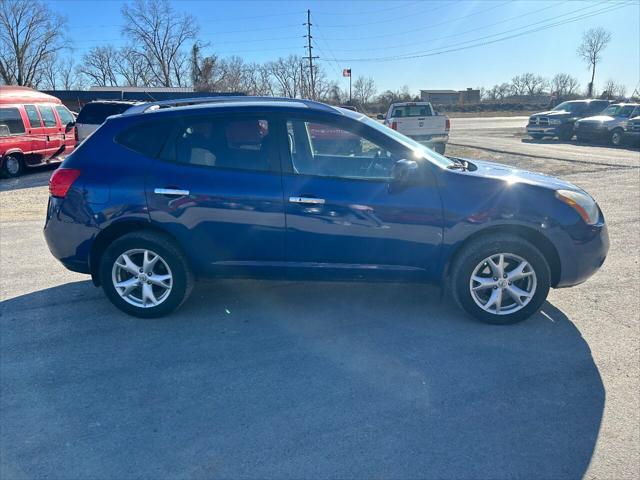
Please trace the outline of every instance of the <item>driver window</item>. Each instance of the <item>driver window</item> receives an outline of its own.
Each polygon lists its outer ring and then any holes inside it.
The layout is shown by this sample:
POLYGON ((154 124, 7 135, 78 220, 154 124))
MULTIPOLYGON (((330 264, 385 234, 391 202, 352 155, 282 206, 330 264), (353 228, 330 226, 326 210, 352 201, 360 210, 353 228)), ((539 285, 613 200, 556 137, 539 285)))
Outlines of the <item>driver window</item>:
POLYGON ((292 120, 287 122, 287 130, 289 146, 293 168, 296 174, 357 179, 371 179, 378 180, 391 178, 393 165, 397 159, 391 152, 367 138, 359 134, 328 123, 310 122, 299 120, 292 120))

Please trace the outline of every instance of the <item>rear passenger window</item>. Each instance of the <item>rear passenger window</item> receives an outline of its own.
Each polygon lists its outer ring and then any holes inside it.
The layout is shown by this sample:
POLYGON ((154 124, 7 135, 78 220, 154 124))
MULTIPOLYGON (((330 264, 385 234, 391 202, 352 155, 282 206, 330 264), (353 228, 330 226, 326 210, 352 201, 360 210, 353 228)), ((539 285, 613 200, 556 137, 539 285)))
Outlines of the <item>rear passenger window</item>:
POLYGON ((6 133, 7 129, 9 134, 14 134, 25 133, 25 128, 24 123, 19 112, 17 108, 4 108, 0 108, 0 127, 5 127, 0 129, 0 131, 4 130, 6 133))
POLYGON ((42 124, 37 110, 34 105, 25 105, 24 107, 28 117, 31 128, 38 128, 42 126, 42 124))
POLYGON ((179 126, 161 155, 163 159, 185 164, 224 168, 265 171, 273 169, 276 164, 273 151, 268 120, 260 118, 251 118, 223 120, 213 120, 209 118, 184 119, 179 126))
POLYGON ((148 122, 141 124, 135 125, 124 130, 115 137, 116 142, 136 152, 149 157, 157 157, 171 132, 173 125, 169 122, 148 122))
POLYGON ((45 127, 53 127, 57 126, 57 123, 52 106, 40 105, 38 107, 42 118, 44 122, 45 127))
POLYGON ((101 125, 109 116, 121 114, 130 108, 133 104, 111 103, 107 102, 103 103, 99 102, 93 102, 85 105, 80 112, 77 119, 77 123, 82 124, 101 125))

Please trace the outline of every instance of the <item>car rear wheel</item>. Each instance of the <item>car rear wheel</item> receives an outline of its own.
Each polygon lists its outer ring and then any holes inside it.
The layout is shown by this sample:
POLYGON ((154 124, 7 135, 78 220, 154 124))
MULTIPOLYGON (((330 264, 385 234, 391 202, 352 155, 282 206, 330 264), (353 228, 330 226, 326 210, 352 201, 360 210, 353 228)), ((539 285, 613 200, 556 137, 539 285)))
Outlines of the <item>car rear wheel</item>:
POLYGON ((434 146, 434 150, 439 154, 444 155, 446 148, 446 144, 444 143, 435 143, 434 146))
POLYGON ((24 164, 22 159, 17 155, 13 154, 9 154, 2 159, 2 163, 0 169, 0 175, 5 178, 14 178, 20 176, 24 168, 24 164))
POLYGON ((611 133, 609 137, 609 141, 611 145, 616 146, 621 146, 623 141, 623 130, 621 129, 616 129, 611 132, 611 133))
POLYGON ((522 238, 511 235, 494 235, 481 238, 468 246, 458 255, 452 267, 451 280, 451 287, 454 297, 459 305, 472 316, 487 323, 498 324, 511 324, 527 319, 539 309, 546 299, 550 286, 550 269, 544 257, 537 248, 522 238))
POLYGON ((134 232, 117 239, 103 254, 100 265, 100 280, 106 295, 116 307, 128 314, 144 318, 151 318, 163 316, 178 308, 188 297, 193 286, 193 276, 186 259, 180 250, 166 237, 150 232, 134 232))

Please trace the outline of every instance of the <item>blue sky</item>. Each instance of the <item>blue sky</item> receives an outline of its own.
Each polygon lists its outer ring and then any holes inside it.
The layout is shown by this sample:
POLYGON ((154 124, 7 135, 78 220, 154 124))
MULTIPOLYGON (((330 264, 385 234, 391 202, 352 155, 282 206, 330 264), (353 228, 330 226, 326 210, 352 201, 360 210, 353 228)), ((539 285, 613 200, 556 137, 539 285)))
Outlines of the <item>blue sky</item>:
MULTIPOLYGON (((209 51, 224 55, 238 55, 249 61, 264 61, 291 54, 304 54, 306 9, 311 9, 315 50, 329 77, 347 83, 340 75, 342 68, 351 67, 354 77, 361 75, 374 77, 379 91, 407 85, 413 92, 422 89, 458 89, 481 86, 489 87, 510 79, 517 74, 530 71, 548 77, 562 71, 577 76, 584 89, 588 80, 588 71, 575 54, 583 31, 591 27, 604 27, 614 34, 596 74, 596 87, 599 91, 604 81, 610 78, 626 85, 628 94, 640 86, 640 0, 581 1, 516 0, 328 1, 211 1, 173 0, 174 9, 195 15, 199 23, 201 40, 209 43, 209 51), (523 31, 537 30, 527 34, 516 36, 523 31), (540 29, 555 23, 560 24, 552 28, 540 29)), ((70 37, 78 56, 95 45, 106 44, 120 46, 125 43, 120 31, 122 23, 120 12, 122 1, 56 0, 49 2, 53 10, 67 17, 70 37)))

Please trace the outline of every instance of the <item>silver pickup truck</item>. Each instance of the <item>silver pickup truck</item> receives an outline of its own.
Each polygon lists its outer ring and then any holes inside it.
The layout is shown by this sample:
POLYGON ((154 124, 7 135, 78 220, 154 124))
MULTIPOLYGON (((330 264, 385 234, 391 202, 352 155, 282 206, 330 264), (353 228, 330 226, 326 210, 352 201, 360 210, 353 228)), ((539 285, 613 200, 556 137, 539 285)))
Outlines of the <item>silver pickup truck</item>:
POLYGON ((450 121, 448 117, 437 113, 429 102, 404 102, 391 104, 385 117, 378 119, 384 119, 384 124, 416 141, 424 144, 439 153, 444 154, 449 137, 450 125, 450 121))

